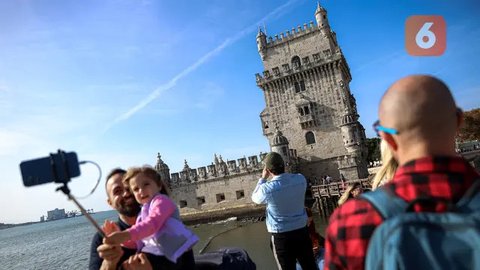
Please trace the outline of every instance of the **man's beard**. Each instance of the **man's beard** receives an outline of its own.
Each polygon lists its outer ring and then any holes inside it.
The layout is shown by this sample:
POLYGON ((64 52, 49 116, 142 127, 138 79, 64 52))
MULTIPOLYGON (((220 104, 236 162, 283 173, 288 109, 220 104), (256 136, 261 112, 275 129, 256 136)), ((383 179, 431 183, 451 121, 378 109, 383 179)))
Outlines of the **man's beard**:
POLYGON ((141 209, 140 205, 135 201, 132 203, 127 205, 123 203, 120 206, 117 210, 119 213, 125 216, 130 217, 136 217, 139 213, 141 209))

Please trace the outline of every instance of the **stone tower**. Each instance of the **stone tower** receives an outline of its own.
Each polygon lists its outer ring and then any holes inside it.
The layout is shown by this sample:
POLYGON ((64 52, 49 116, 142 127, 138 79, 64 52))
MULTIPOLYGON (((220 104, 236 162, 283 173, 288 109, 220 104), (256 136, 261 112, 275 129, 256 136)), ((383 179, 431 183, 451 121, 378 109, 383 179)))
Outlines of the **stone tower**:
POLYGON ((291 29, 274 37, 266 37, 260 28, 256 38, 258 51, 264 67, 263 75, 256 74, 256 83, 264 93, 266 106, 260 115, 264 135, 268 138, 273 151, 276 133, 275 127, 283 131, 283 136, 287 139, 290 148, 296 152, 300 172, 311 178, 322 176, 327 174, 337 179, 342 175, 348 180, 363 178, 367 177, 365 136, 364 129, 358 121, 358 114, 356 110, 356 102, 350 91, 349 85, 351 78, 349 67, 337 42, 336 35, 330 28, 326 10, 318 4, 315 14, 316 25, 312 22, 291 29))

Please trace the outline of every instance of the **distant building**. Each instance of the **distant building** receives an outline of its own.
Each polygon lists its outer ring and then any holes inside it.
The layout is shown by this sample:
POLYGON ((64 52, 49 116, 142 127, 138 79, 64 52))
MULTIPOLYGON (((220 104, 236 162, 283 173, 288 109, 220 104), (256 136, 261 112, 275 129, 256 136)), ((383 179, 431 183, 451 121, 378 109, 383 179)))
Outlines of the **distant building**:
POLYGON ((53 210, 47 212, 47 221, 55 220, 60 219, 62 219, 66 217, 65 209, 59 209, 57 208, 53 210))
POLYGON ((472 151, 480 149, 480 141, 476 140, 472 140, 474 141, 458 142, 456 142, 456 148, 457 152, 461 153, 464 152, 472 151))

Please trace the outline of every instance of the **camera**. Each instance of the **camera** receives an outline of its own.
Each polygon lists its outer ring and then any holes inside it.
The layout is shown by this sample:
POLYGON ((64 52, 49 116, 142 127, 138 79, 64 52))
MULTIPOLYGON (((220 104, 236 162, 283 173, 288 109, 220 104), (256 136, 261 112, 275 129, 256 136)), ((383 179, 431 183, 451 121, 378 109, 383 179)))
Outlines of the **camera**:
POLYGON ((60 183, 68 183, 72 177, 80 176, 80 169, 77 154, 74 152, 66 152, 59 150, 58 152, 47 157, 24 161, 20 163, 20 168, 24 186, 33 186, 51 182, 60 183))

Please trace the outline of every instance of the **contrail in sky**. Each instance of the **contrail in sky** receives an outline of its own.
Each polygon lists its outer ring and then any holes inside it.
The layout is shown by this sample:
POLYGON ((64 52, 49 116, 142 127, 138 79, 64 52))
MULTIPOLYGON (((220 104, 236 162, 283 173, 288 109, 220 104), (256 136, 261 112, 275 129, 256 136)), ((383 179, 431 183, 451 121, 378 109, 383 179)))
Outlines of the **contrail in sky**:
POLYGON ((255 23, 242 30, 233 36, 226 39, 218 46, 201 57, 197 61, 180 72, 166 83, 159 86, 146 97, 128 111, 118 117, 104 129, 104 133, 108 131, 112 127, 117 124, 128 119, 149 104, 160 96, 164 92, 174 87, 178 81, 192 72, 209 60, 211 58, 219 53, 228 46, 236 42, 247 34, 256 30, 258 25, 278 15, 288 7, 299 0, 291 0, 280 6, 255 23))

